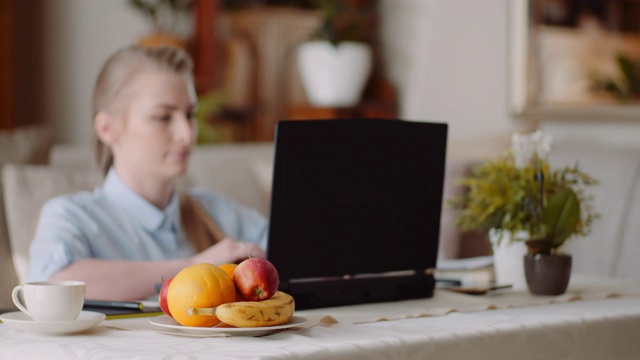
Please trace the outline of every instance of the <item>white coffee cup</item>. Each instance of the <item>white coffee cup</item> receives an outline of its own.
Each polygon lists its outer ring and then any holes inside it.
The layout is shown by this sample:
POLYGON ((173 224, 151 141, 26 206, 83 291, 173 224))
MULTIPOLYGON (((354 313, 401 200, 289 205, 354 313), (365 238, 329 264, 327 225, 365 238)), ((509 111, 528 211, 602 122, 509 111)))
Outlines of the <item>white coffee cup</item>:
POLYGON ((42 282, 31 282, 16 286, 12 292, 12 298, 14 303, 20 310, 28 315, 35 321, 75 321, 83 308, 85 292, 85 283, 81 281, 44 281, 42 282), (25 300, 23 304, 21 300, 25 300))

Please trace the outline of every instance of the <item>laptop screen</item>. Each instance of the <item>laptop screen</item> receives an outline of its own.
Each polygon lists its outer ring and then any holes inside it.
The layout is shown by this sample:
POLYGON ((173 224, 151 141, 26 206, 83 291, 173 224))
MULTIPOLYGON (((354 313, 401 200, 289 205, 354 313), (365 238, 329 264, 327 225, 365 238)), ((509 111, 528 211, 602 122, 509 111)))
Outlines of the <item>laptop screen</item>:
POLYGON ((442 201, 447 133, 447 124, 386 120, 349 119, 343 120, 281 121, 277 125, 276 144, 267 256, 278 269, 282 283, 287 284, 297 279, 336 278, 410 270, 421 272, 436 266, 442 201))

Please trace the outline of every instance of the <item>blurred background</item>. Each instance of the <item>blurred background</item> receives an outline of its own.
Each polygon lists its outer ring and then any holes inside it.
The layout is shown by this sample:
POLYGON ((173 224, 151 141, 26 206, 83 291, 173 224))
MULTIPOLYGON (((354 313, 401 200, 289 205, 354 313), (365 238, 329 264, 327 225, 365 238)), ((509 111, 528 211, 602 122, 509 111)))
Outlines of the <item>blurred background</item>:
POLYGON ((271 141, 274 125, 279 119, 359 116, 397 118, 418 121, 446 122, 450 125, 449 142, 472 145, 476 142, 492 143, 493 138, 506 138, 512 131, 542 127, 557 137, 598 137, 638 139, 640 124, 630 121, 559 120, 540 118, 524 120, 512 114, 509 106, 510 0, 404 0, 354 1, 182 0, 152 1, 108 0, 0 0, 0 42, 2 49, 0 68, 0 128, 8 129, 30 124, 44 123, 51 126, 55 143, 72 144, 89 143, 91 131, 91 91, 98 72, 108 55, 121 46, 146 41, 177 41, 193 55, 196 63, 196 79, 203 112, 201 120, 210 133, 202 135, 201 142, 271 141), (296 47, 309 39, 319 39, 331 26, 348 28, 332 40, 354 40, 367 42, 373 50, 373 65, 360 101, 352 106, 315 106, 309 101, 302 83, 296 55, 296 47))
POLYGON ((237 1, 207 0, 182 1, 76 0, 2 0, 0 33, 2 37, 2 129, 43 122, 52 126, 55 143, 89 143, 92 130, 91 93, 98 71, 107 57, 119 47, 143 41, 157 41, 159 35, 175 37, 194 57, 199 95, 207 111, 207 121, 217 128, 207 141, 272 141, 274 122, 287 118, 354 116, 389 117, 420 121, 449 122, 453 141, 510 132, 524 123, 508 114, 507 102, 507 0, 474 1, 470 0, 398 0, 331 2, 323 1, 237 1), (350 108, 319 108, 309 104, 302 86, 296 60, 295 47, 302 42, 313 38, 331 10, 331 4, 342 7, 347 2, 354 17, 363 16, 364 25, 345 37, 359 37, 369 42, 374 50, 374 65, 360 103, 350 108))

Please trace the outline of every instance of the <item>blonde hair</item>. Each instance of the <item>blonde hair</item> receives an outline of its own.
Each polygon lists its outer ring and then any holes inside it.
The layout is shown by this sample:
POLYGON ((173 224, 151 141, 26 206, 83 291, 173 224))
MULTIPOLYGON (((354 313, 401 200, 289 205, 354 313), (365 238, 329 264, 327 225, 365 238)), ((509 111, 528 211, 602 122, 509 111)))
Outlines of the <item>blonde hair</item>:
MULTIPOLYGON (((169 46, 148 47, 136 46, 130 46, 117 51, 106 61, 96 81, 93 94, 93 119, 99 112, 116 112, 120 103, 123 99, 122 95, 127 86, 136 75, 149 70, 161 70, 191 77, 193 69, 193 63, 189 55, 181 48, 169 46)), ((110 148, 99 139, 94 132, 94 144, 96 159, 103 175, 107 173, 113 162, 113 155, 110 148)))
POLYGON ((204 207, 191 196, 183 192, 180 197, 180 210, 181 226, 185 233, 189 241, 196 251, 199 252, 218 242, 226 237, 214 219, 209 214, 204 207))
MULTIPOLYGON (((118 50, 105 63, 96 81, 93 94, 93 118, 102 111, 113 113, 119 111, 120 102, 124 100, 122 95, 127 86, 136 75, 149 70, 160 70, 192 77, 193 62, 190 56, 181 48, 170 46, 164 46, 148 47, 135 45, 118 50)), ((180 195, 180 210, 181 226, 188 239, 196 251, 201 251, 223 239, 225 236, 215 221, 201 205, 187 193, 183 191, 180 195)), ((97 162, 102 174, 106 175, 113 163, 113 154, 110 148, 100 140, 94 131, 94 148, 97 162)))

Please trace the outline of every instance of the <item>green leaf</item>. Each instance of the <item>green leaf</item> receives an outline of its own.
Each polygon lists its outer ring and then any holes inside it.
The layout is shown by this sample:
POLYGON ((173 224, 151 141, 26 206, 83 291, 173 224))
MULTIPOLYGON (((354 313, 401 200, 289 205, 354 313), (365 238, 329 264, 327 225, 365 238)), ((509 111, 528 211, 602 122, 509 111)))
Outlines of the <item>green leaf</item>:
POLYGON ((617 58, 617 62, 620 70, 624 78, 627 83, 631 83, 636 80, 635 71, 635 65, 632 60, 625 56, 619 55, 617 58))
POLYGON ((557 248, 563 244, 567 238, 575 232, 580 216, 580 210, 578 197, 574 191, 568 188, 562 188, 549 199, 542 216, 543 223, 547 225, 550 232, 551 247, 557 248))
POLYGON ((199 144, 220 142, 224 140, 224 137, 219 128, 211 122, 212 115, 219 111, 224 101, 226 96, 223 91, 214 90, 210 92, 202 95, 198 98, 198 108, 196 114, 196 119, 198 127, 197 142, 199 144))

